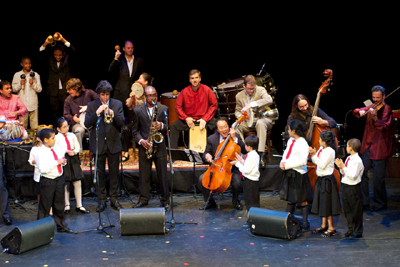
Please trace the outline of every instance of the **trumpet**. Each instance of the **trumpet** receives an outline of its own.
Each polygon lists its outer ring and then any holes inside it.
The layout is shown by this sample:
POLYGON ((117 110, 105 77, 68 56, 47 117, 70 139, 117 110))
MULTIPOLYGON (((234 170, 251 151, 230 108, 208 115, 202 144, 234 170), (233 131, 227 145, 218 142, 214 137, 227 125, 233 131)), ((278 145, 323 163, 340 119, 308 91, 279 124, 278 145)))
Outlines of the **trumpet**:
POLYGON ((109 112, 109 99, 106 104, 107 106, 107 107, 104 111, 104 122, 108 124, 112 123, 113 122, 113 118, 111 114, 109 112))

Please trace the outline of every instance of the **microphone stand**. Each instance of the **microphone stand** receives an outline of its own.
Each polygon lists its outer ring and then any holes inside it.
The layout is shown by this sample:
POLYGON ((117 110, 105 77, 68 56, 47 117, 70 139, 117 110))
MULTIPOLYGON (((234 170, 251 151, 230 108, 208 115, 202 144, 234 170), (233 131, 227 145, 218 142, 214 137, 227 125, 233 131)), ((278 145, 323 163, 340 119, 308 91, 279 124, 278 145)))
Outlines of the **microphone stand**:
MULTIPOLYGON (((106 229, 111 228, 116 226, 111 224, 109 221, 110 225, 106 226, 102 223, 101 211, 100 210, 101 206, 101 202, 99 194, 97 194, 97 198, 98 202, 97 210, 99 217, 99 224, 97 228, 73 232, 76 233, 74 234, 86 232, 97 231, 104 233, 112 239, 113 239, 113 236, 109 234, 106 230, 106 229)), ((98 119, 96 123, 96 144, 95 165, 95 169, 93 182, 94 184, 99 183, 98 170, 98 156, 99 150, 98 152, 99 134, 99 128, 100 120, 102 119, 98 119)), ((107 209, 106 208, 107 217, 109 218, 107 209)), ((102 118, 103 117, 98 117, 100 118, 102 118)))
POLYGON ((166 134, 167 135, 168 147, 169 161, 171 177, 171 191, 170 195, 171 203, 171 209, 170 207, 171 213, 171 219, 169 223, 170 223, 171 227, 173 227, 177 224, 193 224, 197 225, 197 222, 176 222, 174 217, 174 213, 173 194, 173 187, 174 175, 174 171, 172 161, 170 145, 169 125, 169 121, 167 112, 165 111, 167 110, 163 110, 166 120, 166 125, 167 129, 166 134))

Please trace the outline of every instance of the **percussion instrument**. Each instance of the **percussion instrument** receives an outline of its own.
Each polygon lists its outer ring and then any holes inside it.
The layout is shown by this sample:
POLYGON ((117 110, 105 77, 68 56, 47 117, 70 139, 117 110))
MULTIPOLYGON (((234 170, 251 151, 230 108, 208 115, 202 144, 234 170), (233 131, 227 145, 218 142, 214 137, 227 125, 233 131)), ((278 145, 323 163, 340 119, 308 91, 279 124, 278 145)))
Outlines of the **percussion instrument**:
POLYGON ((4 141, 9 140, 15 140, 25 136, 26 135, 27 137, 27 133, 24 128, 22 123, 18 120, 5 120, 1 119, 0 122, 0 140, 4 141))
POLYGON ((129 109, 133 109, 145 103, 144 89, 143 85, 138 81, 134 82, 131 87, 131 92, 129 97, 126 102, 126 106, 127 105, 129 109))
POLYGON ((120 50, 120 46, 118 45, 116 45, 115 48, 116 51, 120 50))
POLYGON ((206 148, 207 140, 207 131, 205 128, 202 130, 200 130, 200 126, 195 126, 194 129, 189 129, 189 148, 190 150, 194 150, 203 154, 206 148))
POLYGON ((175 106, 176 106, 176 100, 179 94, 179 93, 175 95, 173 93, 170 92, 164 93, 161 95, 160 103, 168 107, 169 111, 169 127, 177 120, 179 119, 175 106))

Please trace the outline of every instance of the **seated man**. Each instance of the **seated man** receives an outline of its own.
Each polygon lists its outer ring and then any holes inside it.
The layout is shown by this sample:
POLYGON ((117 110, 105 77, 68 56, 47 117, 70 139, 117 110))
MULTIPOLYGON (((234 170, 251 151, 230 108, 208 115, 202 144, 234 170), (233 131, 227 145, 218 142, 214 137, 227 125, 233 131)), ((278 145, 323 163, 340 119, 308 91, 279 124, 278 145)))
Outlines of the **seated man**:
POLYGON ((69 94, 64 103, 64 107, 63 116, 67 121, 69 126, 71 126, 71 132, 75 133, 79 142, 82 153, 82 141, 85 131, 82 125, 85 122, 81 122, 80 118, 80 114, 86 112, 87 106, 88 103, 98 98, 99 97, 97 93, 90 89, 85 89, 80 79, 72 78, 66 84, 66 89, 69 94))
MULTIPOLYGON (((244 85, 243 83, 244 90, 240 92, 236 95, 236 102, 235 115, 237 118, 241 116, 243 111, 247 111, 250 117, 250 108, 260 108, 267 107, 273 103, 272 97, 268 94, 265 88, 260 86, 257 86, 255 77, 252 75, 247 75, 244 79, 244 85)), ((256 119, 255 127, 259 141, 258 149, 257 150, 261 158, 260 162, 262 166, 265 166, 265 149, 267 138, 267 131, 272 128, 272 119, 265 117, 255 118, 256 119)), ((238 128, 238 132, 244 141, 243 133, 250 131, 250 127, 244 121, 238 128)))
MULTIPOLYGON (((228 122, 226 118, 220 118, 217 122, 217 132, 211 135, 207 139, 207 143, 205 151, 203 155, 203 160, 210 163, 212 162, 217 151, 217 149, 220 143, 225 141, 225 139, 230 132, 232 138, 236 144, 240 146, 242 155, 247 153, 245 145, 240 136, 237 136, 235 130, 229 128, 228 122)), ((237 167, 232 166, 232 176, 231 180, 232 194, 232 203, 237 210, 242 210, 243 208, 240 202, 239 197, 241 180, 240 173, 237 167)), ((209 199, 208 203, 199 209, 208 209, 216 207, 216 204, 211 194, 210 197, 210 190, 202 186, 203 174, 199 177, 199 182, 201 186, 205 202, 209 199)))
MULTIPOLYGON (((9 121, 13 121, 18 120, 18 117, 22 117, 26 115, 28 111, 19 96, 12 94, 12 88, 10 82, 4 80, 0 82, 0 114, 1 120, 9 121)), ((28 135, 25 129, 21 125, 20 129, 21 129, 19 136, 12 134, 12 138, 7 137, 6 140, 13 139, 19 139, 21 136, 24 140, 28 138, 28 135)), ((11 136, 7 132, 4 136, 11 136)), ((3 132, 2 135, 3 137, 3 132)))
POLYGON ((208 86, 201 84, 201 72, 195 69, 190 71, 189 76, 190 85, 181 91, 177 98, 176 105, 176 109, 179 119, 174 122, 171 126, 171 141, 170 139, 171 148, 176 149, 178 146, 179 132, 187 129, 188 128, 193 129, 196 121, 200 123, 200 130, 206 129, 214 133, 216 126, 216 120, 214 116, 218 107, 217 99, 212 91, 208 86))

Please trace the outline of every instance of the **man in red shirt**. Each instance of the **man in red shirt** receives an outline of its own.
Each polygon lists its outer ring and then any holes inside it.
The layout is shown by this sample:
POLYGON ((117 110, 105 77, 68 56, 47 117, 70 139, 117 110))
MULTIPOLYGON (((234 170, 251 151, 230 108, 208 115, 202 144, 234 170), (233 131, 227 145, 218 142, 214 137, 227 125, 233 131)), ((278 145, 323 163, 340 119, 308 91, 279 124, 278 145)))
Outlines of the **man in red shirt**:
POLYGON ((372 211, 378 211, 387 208, 387 199, 385 181, 385 176, 386 160, 390 155, 393 142, 392 111, 389 105, 384 103, 385 93, 385 89, 381 86, 377 85, 372 88, 372 99, 374 104, 366 107, 354 110, 353 113, 356 117, 366 117, 366 121, 364 133, 362 140, 362 145, 360 150, 364 167, 364 171, 361 183, 362 187, 363 203, 364 209, 369 209, 372 211), (373 168, 373 182, 374 202, 378 205, 374 207, 370 207, 369 192, 369 183, 368 172, 371 167, 373 168), (374 108, 374 106, 380 103, 385 104, 379 110, 374 108))
POLYGON ((180 92, 177 98, 176 105, 176 109, 179 119, 174 122, 171 126, 171 148, 176 149, 178 146, 179 132, 187 129, 188 128, 193 129, 195 125, 194 122, 199 122, 201 131, 205 128, 210 132, 214 132, 216 128, 216 124, 217 120, 214 116, 218 107, 218 102, 213 92, 208 86, 201 84, 201 75, 200 71, 194 69, 189 72, 189 80, 191 84, 180 92))

